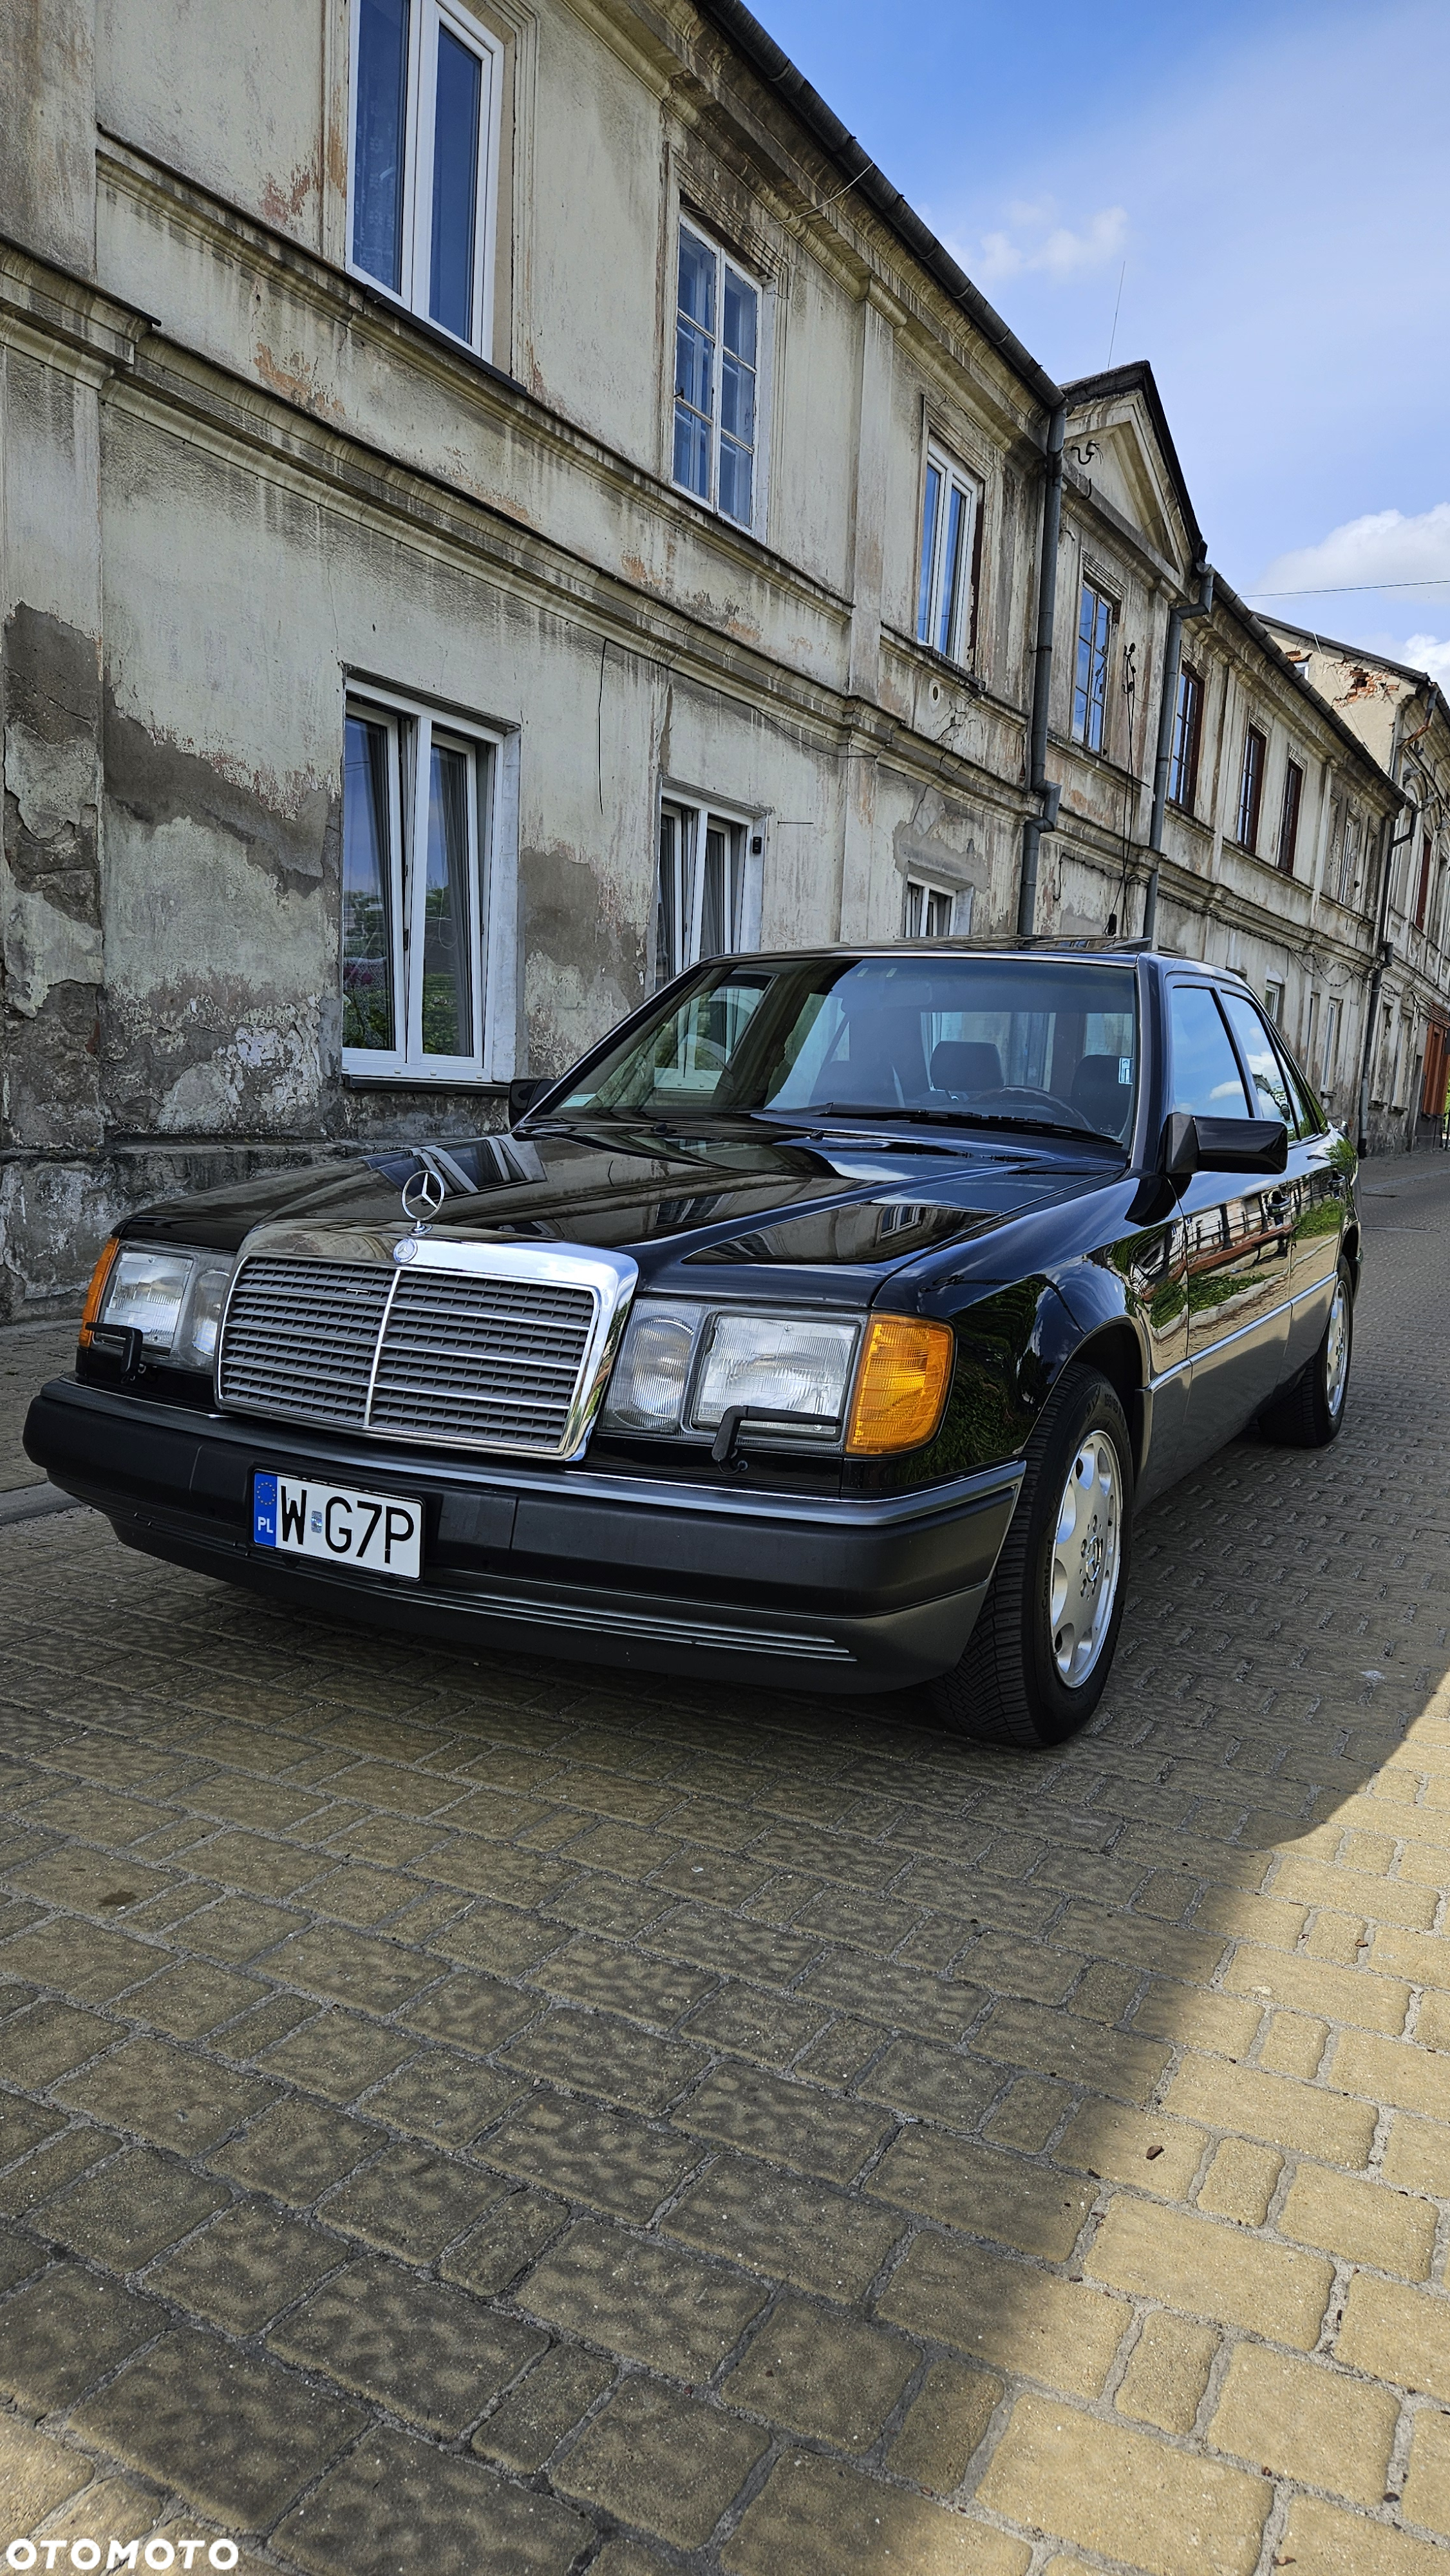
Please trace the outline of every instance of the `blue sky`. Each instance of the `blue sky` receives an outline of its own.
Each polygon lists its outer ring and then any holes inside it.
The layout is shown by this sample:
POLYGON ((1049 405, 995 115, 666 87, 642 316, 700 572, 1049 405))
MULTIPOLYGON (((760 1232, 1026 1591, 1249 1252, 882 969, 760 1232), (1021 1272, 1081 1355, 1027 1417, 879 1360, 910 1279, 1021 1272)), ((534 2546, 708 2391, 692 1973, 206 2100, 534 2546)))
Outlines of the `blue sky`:
POLYGON ((1052 374, 1065 378, 1134 356, 1151 360, 1212 557, 1239 590, 1308 593, 1254 604, 1429 667, 1450 687, 1450 259, 1447 255, 1447 177, 1450 173, 1450 6, 1432 0, 1220 0, 1208 11, 1108 0, 1091 9, 1043 0, 1031 11, 960 0, 915 0, 910 10, 853 0, 754 0, 757 14, 1052 374))

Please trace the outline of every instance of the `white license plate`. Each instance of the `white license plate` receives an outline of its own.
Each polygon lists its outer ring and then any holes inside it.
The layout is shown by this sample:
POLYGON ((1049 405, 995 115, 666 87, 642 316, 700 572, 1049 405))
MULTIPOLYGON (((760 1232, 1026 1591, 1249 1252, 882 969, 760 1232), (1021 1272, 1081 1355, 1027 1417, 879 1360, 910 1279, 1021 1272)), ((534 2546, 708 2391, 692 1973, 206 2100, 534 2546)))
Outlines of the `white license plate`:
POLYGON ((253 1489, 253 1538, 256 1546, 303 1554, 336 1565, 356 1566, 379 1574, 413 1580, 420 1578, 423 1506, 418 1498, 370 1494, 272 1473, 256 1472, 253 1489))

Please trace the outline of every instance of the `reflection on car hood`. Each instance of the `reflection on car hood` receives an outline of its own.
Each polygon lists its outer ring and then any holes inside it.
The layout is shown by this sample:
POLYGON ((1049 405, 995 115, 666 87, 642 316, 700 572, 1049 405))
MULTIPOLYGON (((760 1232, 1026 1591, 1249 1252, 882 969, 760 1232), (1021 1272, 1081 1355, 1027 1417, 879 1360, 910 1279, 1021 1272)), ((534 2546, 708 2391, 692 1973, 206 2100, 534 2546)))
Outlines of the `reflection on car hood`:
MULTIPOLYGON (((447 1143, 435 1163, 449 1189, 430 1230, 439 1239, 579 1244, 632 1252, 646 1279, 684 1263, 702 1290, 698 1267, 868 1273, 871 1281, 927 1252, 988 1236, 1015 1217, 1103 1184, 1103 1163, 1091 1150, 1000 1138, 907 1139, 843 1134, 802 1138, 724 1124, 687 1135, 629 1128, 544 1127, 532 1134, 447 1143)), ((376 1235, 380 1252, 408 1227, 399 1189, 420 1166, 420 1155, 403 1148, 171 1201, 128 1222, 134 1233, 236 1249, 265 1227, 270 1251, 282 1251, 284 1232, 321 1254, 330 1228, 356 1248, 360 1234, 376 1235)))

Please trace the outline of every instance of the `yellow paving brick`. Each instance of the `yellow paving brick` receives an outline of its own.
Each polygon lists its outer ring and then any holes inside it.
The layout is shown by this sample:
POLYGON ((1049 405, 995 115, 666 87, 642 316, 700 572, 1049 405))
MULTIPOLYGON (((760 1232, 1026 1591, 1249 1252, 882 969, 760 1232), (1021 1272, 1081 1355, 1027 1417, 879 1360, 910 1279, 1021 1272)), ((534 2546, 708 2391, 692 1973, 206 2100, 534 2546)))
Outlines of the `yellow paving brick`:
POLYGON ((1393 2529, 1385 2520, 1374 2520, 1300 2494, 1291 2500, 1287 2524, 1274 2559, 1277 2567, 1294 2566, 1296 2576, 1445 2576, 1446 2557, 1441 2549, 1393 2529))
POLYGON ((1317 2340, 1332 2281, 1331 2265, 1321 2258, 1273 2244, 1228 2225, 1120 2195, 1110 2206, 1085 2261, 1086 2272, 1108 2285, 1194 2315, 1239 2326, 1303 2350, 1311 2350, 1317 2340))
POLYGON ((1398 2112, 1392 2118, 1381 2169, 1386 2179, 1399 2187, 1436 2196, 1450 2195, 1450 2153, 1443 2124, 1415 2118, 1410 2113, 1398 2112))
POLYGON ((1335 2021, 1397 2037, 1402 2030, 1409 1999, 1408 1985, 1403 1981, 1352 1969, 1338 1971, 1321 1960, 1292 1955, 1253 1944, 1240 1945, 1221 1982, 1228 1990, 1335 2021))
POLYGON ((1278 2151, 1236 2137, 1221 2141, 1198 2194, 1196 2204, 1200 2209, 1248 2227, 1262 2227, 1284 2163, 1278 2151))
POLYGON ((1443 1933, 1410 1929, 1394 1925, 1373 1926, 1366 1960, 1376 1973, 1401 1977, 1424 1988, 1450 1991, 1450 1939, 1443 1933))
POLYGON ((1275 1893, 1269 1896, 1210 1889, 1202 1899, 1195 1917, 1195 1928, 1229 1937, 1257 1940, 1291 1951, 1306 1921, 1306 1902, 1288 1901, 1277 1881, 1275 1893))
POLYGON ((1263 2004, 1154 1978, 1133 2020, 1133 2030, 1236 2059, 1248 2055, 1263 2017, 1263 2004))
POLYGON ((1251 2576, 1273 2492, 1264 2478, 1171 2448, 1149 2436, 1084 2415, 1061 2401, 1028 2394, 1020 2398, 978 2490, 981 2503, 1013 2520, 1160 2576, 1251 2576))
POLYGON ((1329 2039, 1329 2025, 1321 2019, 1302 2014, 1275 2010, 1271 2014, 1260 2044, 1258 2062, 1261 2067, 1309 2082, 1318 2071, 1329 2039))
POLYGON ((1068 2080, 1091 2083, 1096 2089, 1133 2102, 1145 2102, 1163 2072, 1169 2052, 1158 2040, 1088 2027, 1080 2018, 1022 2001, 1006 2000, 995 2005, 985 2024, 973 2036, 973 2048, 987 2056, 1068 2080))
MULTIPOLYGON (((1308 2163, 1297 2167, 1277 2223, 1280 2232, 1299 2241, 1319 2246, 1351 2263, 1363 2264, 1416 2283, 1428 2279, 1437 2217, 1435 2207, 1381 2181, 1366 2182, 1308 2163)), ((1443 2170, 1446 2159, 1443 2131, 1437 2133, 1443 2180, 1450 2180, 1443 2170)))
POLYGON ((1364 1964, 1367 1957, 1367 1927, 1363 1916, 1324 1909, 1313 1918, 1303 1938, 1303 1954, 1315 1959, 1352 1968, 1364 1964))
POLYGON ((1319 2085, 1311 2086, 1271 2072, 1235 2067, 1195 2054, 1186 2057, 1167 2091, 1167 2108, 1175 2114, 1319 2156, 1357 2171, 1365 2165, 1375 2133, 1374 2108, 1319 2085))
POLYGON ((1207 2437, 1214 2448, 1363 2505, 1381 2501, 1399 2413, 1399 2401, 1386 2390, 1367 2387, 1343 2372, 1244 2342, 1235 2348, 1207 2437))
POLYGON ((1154 2195, 1171 2200, 1185 2197, 1209 2141, 1204 2131, 1157 2113, 1141 2113, 1110 2102, 1088 2100, 1069 2124, 1053 2155, 1057 2162, 1100 2179, 1125 2182, 1154 2195))
POLYGON ((1413 2034, 1416 2045, 1433 2051, 1450 2052, 1450 1994, 1436 1990, 1422 1996, 1413 2034))
POLYGON ((1131 2312, 1122 2302, 1080 2282, 1065 2281, 960 2241, 918 2235, 878 2300, 881 2317, 977 2360, 1087 2396, 1099 2395, 1131 2312))
POLYGON ((1159 2309, 1148 2316, 1131 2355, 1114 2401, 1119 2412, 1173 2434, 1186 2434, 1192 2429, 1220 2340, 1217 2331, 1159 2309))
POLYGON ((1403 2041, 1386 2040, 1350 2030, 1340 2037, 1329 2068, 1329 2081, 1345 2092, 1363 2095, 1384 2107, 1408 2109, 1438 2119, 1450 2118, 1450 2058, 1403 2041))
POLYGON ((1450 2537, 1450 2416, 1428 2407, 1415 2412, 1408 2471, 1403 2490, 1404 2519, 1450 2537))
POLYGON ((1402 1885, 1408 1882, 1424 1885, 1433 1890, 1442 1890, 1450 1885, 1450 1851, 1442 1844, 1436 1844, 1420 1839, 1406 1839, 1398 1861, 1398 1882, 1402 1885))
POLYGON ((1344 2316, 1335 2345, 1337 2357, 1370 2376, 1450 2401, 1450 2299, 1430 2289, 1409 2287, 1359 2271, 1350 2281, 1344 2316))
POLYGON ((1325 1906, 1362 1913, 1374 1921, 1423 1932, 1429 1929, 1437 1906, 1434 1888, 1367 1876, 1309 1858, 1300 1858, 1291 1852, 1282 1862, 1274 1884, 1276 1898, 1294 1900, 1306 1906, 1325 1906))

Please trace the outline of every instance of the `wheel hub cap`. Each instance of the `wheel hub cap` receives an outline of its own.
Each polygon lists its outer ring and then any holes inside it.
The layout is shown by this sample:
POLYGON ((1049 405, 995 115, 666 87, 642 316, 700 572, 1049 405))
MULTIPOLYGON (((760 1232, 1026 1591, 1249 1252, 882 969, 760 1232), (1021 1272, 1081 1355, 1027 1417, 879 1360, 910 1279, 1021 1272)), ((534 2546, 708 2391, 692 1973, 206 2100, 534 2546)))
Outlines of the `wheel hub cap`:
POLYGON ((1349 1359, 1349 1325, 1348 1302, 1342 1278, 1336 1285, 1325 1341, 1325 1396, 1331 1419, 1337 1417, 1344 1401, 1349 1359))
POLYGON ((1057 1516, 1050 1582, 1051 1653, 1060 1679, 1070 1687, 1081 1687, 1099 1660, 1111 1622, 1121 1567, 1121 1504, 1119 1464, 1113 1443, 1103 1432, 1089 1432, 1081 1443, 1066 1480, 1057 1516))

